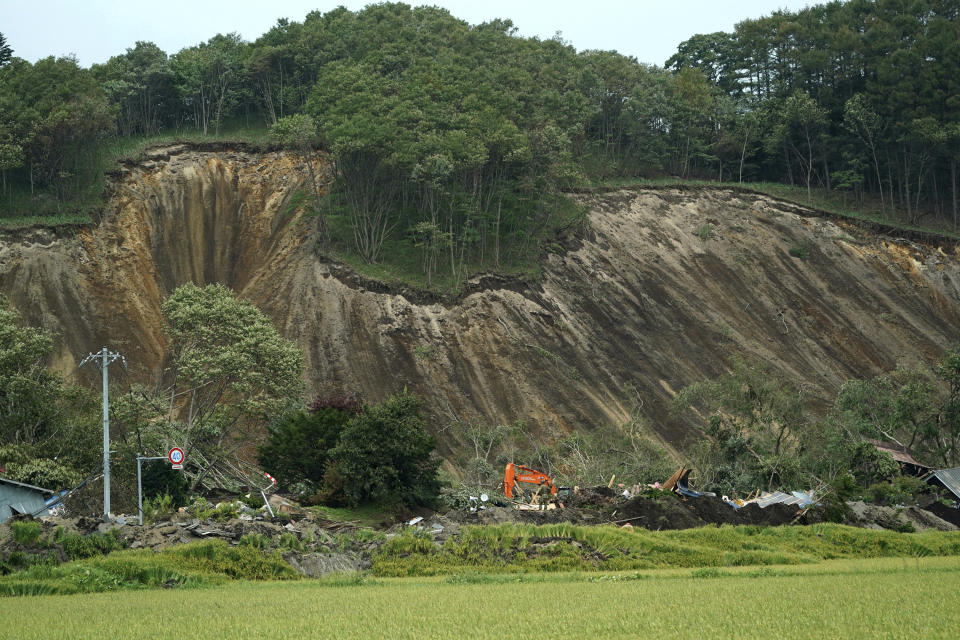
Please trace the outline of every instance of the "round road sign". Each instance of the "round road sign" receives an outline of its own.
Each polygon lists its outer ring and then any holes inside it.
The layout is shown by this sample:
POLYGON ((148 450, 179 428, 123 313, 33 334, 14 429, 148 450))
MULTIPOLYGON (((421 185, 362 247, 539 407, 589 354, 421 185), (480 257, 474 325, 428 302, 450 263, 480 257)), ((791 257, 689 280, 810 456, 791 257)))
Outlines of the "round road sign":
POLYGON ((174 447, 169 451, 168 458, 171 464, 176 465, 181 465, 183 461, 184 457, 184 453, 180 448, 174 447))

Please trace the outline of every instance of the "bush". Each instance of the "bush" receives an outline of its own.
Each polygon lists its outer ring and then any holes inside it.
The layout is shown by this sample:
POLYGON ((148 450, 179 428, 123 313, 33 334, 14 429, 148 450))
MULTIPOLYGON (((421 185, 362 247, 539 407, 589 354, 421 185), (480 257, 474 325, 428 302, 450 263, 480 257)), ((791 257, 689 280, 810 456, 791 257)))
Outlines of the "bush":
POLYGON ((168 493, 164 495, 146 499, 143 503, 143 517, 145 523, 152 523, 172 514, 176 508, 173 503, 173 499, 168 493))
POLYGON ((354 506, 367 502, 393 503, 411 506, 432 504, 440 491, 436 473, 440 462, 432 456, 435 441, 427 432, 421 413, 419 399, 405 392, 390 398, 382 404, 366 408, 348 423, 330 457, 342 484, 342 493, 346 501, 354 506))
POLYGON ((339 437, 348 421, 359 412, 359 408, 349 395, 325 400, 316 399, 308 411, 302 411, 289 415, 269 427, 267 441, 259 448, 258 457, 259 464, 274 475, 282 489, 289 490, 295 485, 302 484, 302 494, 313 493, 323 480, 327 465, 329 452, 337 443, 339 437))
POLYGON ((144 464, 142 468, 142 485, 146 509, 146 499, 163 500, 165 507, 172 511, 189 503, 187 495, 189 483, 182 472, 174 469, 169 464, 144 464))
POLYGON ((921 495, 929 491, 929 487, 919 479, 911 476, 898 476, 890 482, 875 483, 869 487, 868 492, 871 499, 876 503, 893 505, 900 504, 912 504, 917 502, 921 495))
POLYGON ((809 256, 810 247, 806 242, 801 244, 796 244, 791 246, 788 251, 790 256, 798 258, 802 260, 806 260, 809 256))
POLYGON ((93 533, 85 536, 77 533, 71 533, 59 527, 53 540, 62 547, 67 557, 71 560, 78 560, 108 554, 113 551, 122 549, 126 547, 126 542, 119 537, 119 531, 114 529, 105 534, 93 533))
POLYGON ((858 481, 862 486, 866 486, 891 479, 899 473, 899 467, 888 452, 877 449, 874 445, 867 442, 861 442, 855 448, 851 457, 850 465, 854 472, 858 481))
POLYGON ((31 545, 37 542, 40 536, 41 530, 41 522, 32 520, 12 522, 10 526, 12 535, 14 541, 22 545, 31 545))

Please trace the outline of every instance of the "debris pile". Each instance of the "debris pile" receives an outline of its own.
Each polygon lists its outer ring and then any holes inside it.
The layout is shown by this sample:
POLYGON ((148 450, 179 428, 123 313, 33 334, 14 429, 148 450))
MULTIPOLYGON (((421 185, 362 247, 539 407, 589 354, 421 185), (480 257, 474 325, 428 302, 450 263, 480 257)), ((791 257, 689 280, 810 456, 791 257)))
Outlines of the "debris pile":
MULTIPOLYGON (((528 482, 539 482, 540 486, 530 497, 514 498, 508 508, 488 507, 486 511, 473 509, 469 513, 451 512, 447 517, 465 524, 496 524, 508 522, 523 522, 537 524, 568 522, 575 524, 613 524, 626 527, 640 527, 653 530, 685 529, 709 525, 743 525, 776 526, 791 524, 808 524, 823 521, 824 511, 810 507, 820 506, 821 490, 795 491, 757 491, 744 498, 717 497, 715 493, 695 490, 687 484, 692 468, 682 466, 664 482, 647 485, 614 484, 615 476, 604 486, 559 488, 557 498, 551 496, 548 507, 541 498, 542 487, 554 485, 547 474, 511 464, 507 466, 505 483, 521 478, 513 469, 523 469, 528 482), (560 507, 553 511, 545 511, 550 507, 560 507)), ((951 519, 955 510, 939 515, 917 507, 895 510, 882 507, 862 508, 851 502, 851 512, 844 524, 901 531, 929 529, 956 530, 960 524, 951 519)))

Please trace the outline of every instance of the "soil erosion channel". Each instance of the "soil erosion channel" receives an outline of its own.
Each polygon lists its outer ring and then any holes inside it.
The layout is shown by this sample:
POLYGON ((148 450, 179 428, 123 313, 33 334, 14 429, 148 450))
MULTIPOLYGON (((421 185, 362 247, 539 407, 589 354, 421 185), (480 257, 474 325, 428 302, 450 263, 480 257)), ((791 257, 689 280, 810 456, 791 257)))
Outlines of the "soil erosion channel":
POLYGON ((290 205, 302 179, 295 158, 281 153, 252 153, 239 148, 204 149, 182 145, 149 151, 145 160, 127 165, 113 177, 102 223, 73 236, 45 231, 20 232, 0 239, 0 289, 21 309, 27 321, 58 332, 57 368, 73 375, 78 358, 106 343, 127 355, 131 378, 150 382, 161 372, 165 344, 158 305, 179 284, 223 282, 270 315, 282 332, 305 350, 308 393, 356 391, 371 402, 406 387, 424 398, 443 455, 449 459, 458 445, 449 424, 478 418, 493 424, 524 420, 537 435, 548 438, 605 424, 623 424, 638 412, 649 418, 665 444, 676 447, 695 434, 692 425, 668 414, 671 397, 683 386, 722 373, 733 352, 757 355, 802 385, 807 398, 826 405, 843 381, 938 358, 960 335, 960 255, 954 246, 925 245, 871 234, 764 196, 727 189, 639 189, 579 197, 590 209, 587 229, 560 239, 542 259, 542 276, 535 282, 508 281, 494 276, 477 277, 457 300, 432 303, 428 296, 367 281, 317 255, 313 222, 290 205))

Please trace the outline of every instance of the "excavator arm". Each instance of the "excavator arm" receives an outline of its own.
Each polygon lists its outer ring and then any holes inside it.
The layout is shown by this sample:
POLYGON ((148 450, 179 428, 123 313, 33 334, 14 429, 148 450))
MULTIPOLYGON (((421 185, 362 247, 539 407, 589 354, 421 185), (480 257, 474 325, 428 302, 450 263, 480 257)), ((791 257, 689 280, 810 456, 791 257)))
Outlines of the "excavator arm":
POLYGON ((546 474, 537 470, 520 465, 516 465, 512 462, 506 464, 504 483, 504 492, 507 498, 512 498, 516 483, 520 482, 541 485, 549 486, 551 494, 557 495, 558 491, 551 478, 546 474))

